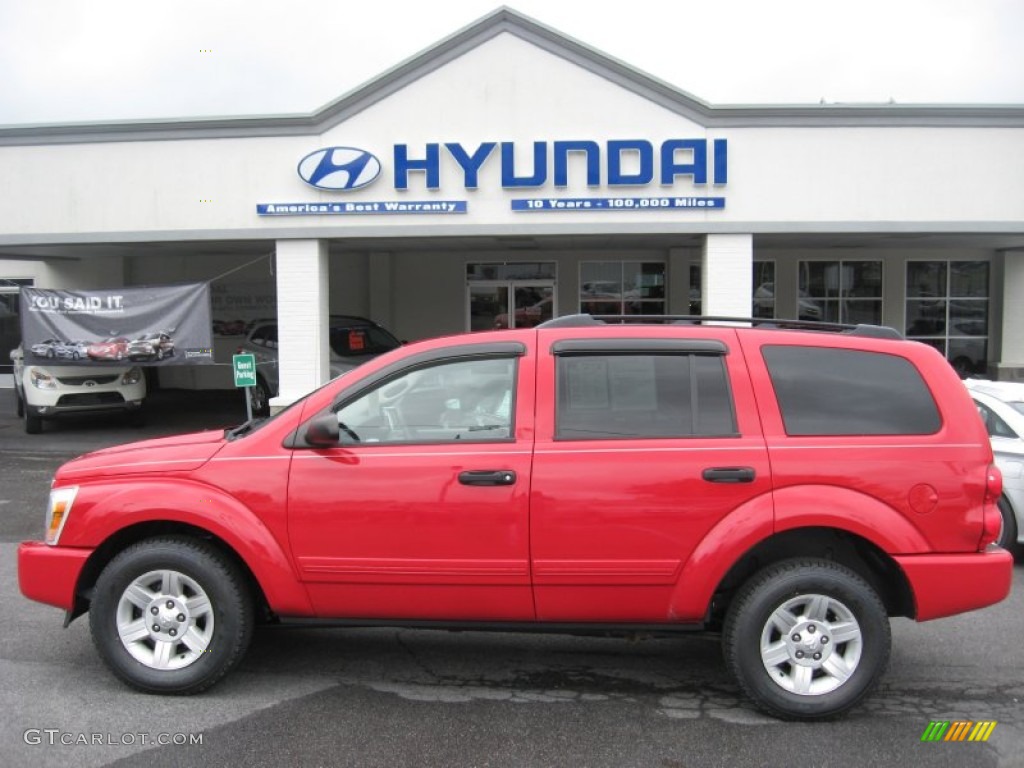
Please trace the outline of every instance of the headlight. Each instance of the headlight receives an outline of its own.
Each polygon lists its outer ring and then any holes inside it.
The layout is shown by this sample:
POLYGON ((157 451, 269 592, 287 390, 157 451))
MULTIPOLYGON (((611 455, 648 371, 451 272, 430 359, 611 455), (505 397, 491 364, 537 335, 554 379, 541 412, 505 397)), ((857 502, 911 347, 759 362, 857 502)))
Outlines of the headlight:
POLYGON ((52 489, 49 496, 49 502, 45 520, 46 526, 45 542, 50 545, 56 545, 70 511, 78 490, 77 486, 52 489))
POLYGON ((42 389, 57 389, 57 382, 55 378, 43 370, 35 368, 30 368, 29 373, 31 383, 37 388, 42 389))
POLYGON ((122 384, 128 386, 136 384, 142 379, 143 375, 142 370, 138 367, 133 367, 122 376, 121 381, 122 384))

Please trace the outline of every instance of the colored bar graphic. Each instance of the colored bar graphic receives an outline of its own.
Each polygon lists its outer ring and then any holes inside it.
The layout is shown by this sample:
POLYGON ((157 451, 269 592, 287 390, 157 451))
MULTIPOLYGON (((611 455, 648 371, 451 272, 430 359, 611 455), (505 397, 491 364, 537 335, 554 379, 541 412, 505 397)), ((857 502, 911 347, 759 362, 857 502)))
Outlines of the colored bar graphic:
POLYGON ((968 740, 982 742, 988 741, 998 721, 982 721, 977 723, 974 729, 971 733, 968 740))
POLYGON ((921 742, 934 741, 941 741, 950 725, 949 721, 933 721, 929 723, 921 737, 921 742))
POLYGON ((988 741, 998 721, 980 721, 976 722, 970 721, 931 721, 922 734, 921 742, 936 742, 940 741, 953 742, 961 742, 965 741, 984 742, 988 741))
POLYGON ((973 723, 970 721, 954 721, 951 725, 950 729, 944 741, 963 741, 973 723))

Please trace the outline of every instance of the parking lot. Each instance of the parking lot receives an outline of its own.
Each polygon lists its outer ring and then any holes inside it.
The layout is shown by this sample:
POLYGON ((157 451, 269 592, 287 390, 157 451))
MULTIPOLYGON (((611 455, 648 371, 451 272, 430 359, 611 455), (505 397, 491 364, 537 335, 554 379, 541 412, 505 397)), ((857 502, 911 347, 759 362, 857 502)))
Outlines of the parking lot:
POLYGON ((13 392, 0 389, 0 652, 1 765, 162 765, 525 766, 832 766, 837 765, 1024 766, 1024 567, 1017 565, 1011 598, 992 608, 927 624, 894 620, 892 665, 878 692, 850 715, 833 723, 789 724, 764 716, 742 699, 722 663, 717 637, 612 638, 392 629, 262 629, 240 668, 211 692, 191 698, 157 697, 130 692, 107 672, 92 647, 85 619, 61 629, 62 612, 21 598, 17 589, 16 542, 41 535, 44 502, 51 474, 62 461, 96 447, 189 430, 229 426, 244 420, 245 408, 240 393, 157 392, 150 398, 145 428, 103 419, 47 424, 42 435, 26 435, 15 415, 13 392), (997 721, 987 743, 921 743, 922 732, 934 720, 997 721))

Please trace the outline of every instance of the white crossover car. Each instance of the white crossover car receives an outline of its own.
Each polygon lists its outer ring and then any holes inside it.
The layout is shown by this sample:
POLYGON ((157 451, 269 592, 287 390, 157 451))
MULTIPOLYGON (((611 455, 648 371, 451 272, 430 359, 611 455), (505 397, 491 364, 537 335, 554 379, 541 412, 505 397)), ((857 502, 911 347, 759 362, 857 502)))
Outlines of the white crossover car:
POLYGON ((1003 476, 1003 496, 1000 501, 1000 507, 1003 517, 1003 529, 997 544, 1012 551, 1020 544, 1024 544, 1024 383, 966 379, 964 383, 975 402, 988 430, 996 463, 1003 476))
POLYGON ((140 423, 142 418, 142 406, 146 393, 145 378, 141 369, 135 366, 43 366, 25 363, 23 353, 20 347, 9 353, 13 364, 18 416, 23 418, 27 434, 36 434, 42 430, 43 421, 71 413, 122 412, 129 414, 135 423, 140 423))

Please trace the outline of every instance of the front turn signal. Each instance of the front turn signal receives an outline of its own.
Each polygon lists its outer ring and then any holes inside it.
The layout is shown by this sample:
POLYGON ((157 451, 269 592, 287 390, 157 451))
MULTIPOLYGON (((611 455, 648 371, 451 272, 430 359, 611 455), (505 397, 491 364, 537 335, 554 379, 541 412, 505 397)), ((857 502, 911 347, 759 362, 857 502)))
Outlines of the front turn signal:
POLYGON ((51 489, 46 517, 46 527, 45 542, 49 545, 56 545, 65 524, 78 490, 77 486, 51 489))

